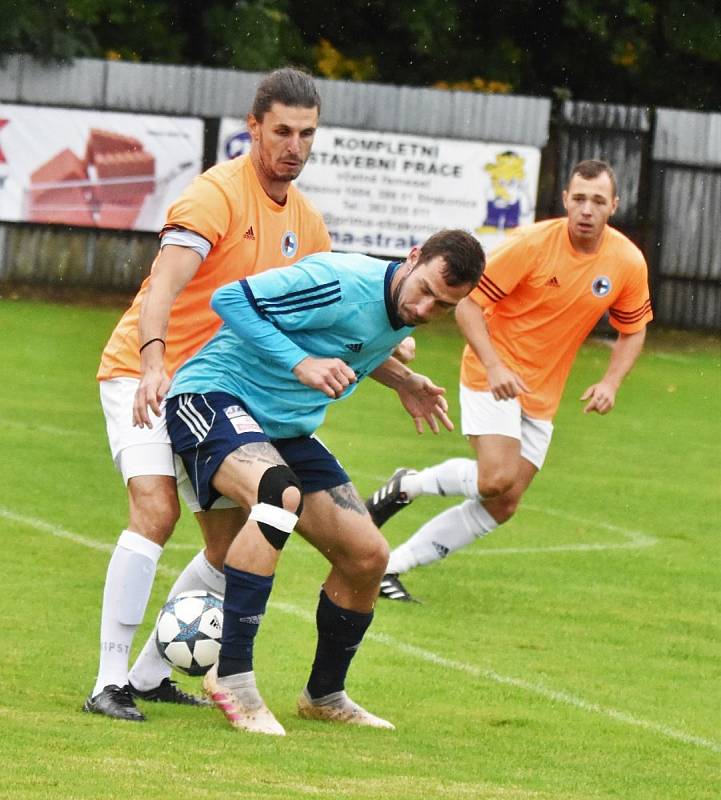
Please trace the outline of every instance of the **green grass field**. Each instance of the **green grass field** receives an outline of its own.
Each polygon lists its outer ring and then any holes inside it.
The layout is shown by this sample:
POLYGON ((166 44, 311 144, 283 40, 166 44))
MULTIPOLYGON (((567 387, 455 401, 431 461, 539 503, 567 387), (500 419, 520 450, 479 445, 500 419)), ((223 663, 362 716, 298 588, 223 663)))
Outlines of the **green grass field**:
MULTIPOLYGON (((256 646, 256 668, 263 694, 288 732, 284 740, 234 732, 214 709, 144 706, 149 722, 139 726, 81 713, 81 705, 95 678, 101 593, 109 554, 125 521, 125 490, 110 461, 94 377, 99 352, 120 311, 3 299, 0 308, 4 368, 0 391, 0 531, 2 554, 0 689, 0 798, 323 798, 363 800, 526 799, 710 800, 721 796, 721 349, 716 339, 656 333, 619 397, 618 407, 608 417, 583 416, 577 396, 604 371, 608 347, 593 342, 582 350, 569 383, 547 463, 515 519, 485 540, 432 567, 411 572, 406 581, 423 605, 380 602, 373 627, 350 672, 349 691, 358 701, 397 724, 395 733, 303 722, 294 715, 295 699, 307 676, 314 647, 314 609, 326 562, 302 540, 292 539, 283 555, 270 606, 256 646)), ((419 467, 468 452, 460 433, 417 436, 392 393, 368 381, 350 401, 334 408, 322 433, 365 495, 399 465, 419 467)), ((448 388, 454 418, 460 341, 451 323, 420 332, 418 367, 448 388)), ((149 614, 135 645, 139 647, 176 573, 200 546, 194 521, 186 512, 161 561, 149 614)), ((391 544, 399 542, 442 505, 436 498, 421 498, 386 526, 391 544)), ((197 690, 199 681, 181 676, 183 687, 197 690)))

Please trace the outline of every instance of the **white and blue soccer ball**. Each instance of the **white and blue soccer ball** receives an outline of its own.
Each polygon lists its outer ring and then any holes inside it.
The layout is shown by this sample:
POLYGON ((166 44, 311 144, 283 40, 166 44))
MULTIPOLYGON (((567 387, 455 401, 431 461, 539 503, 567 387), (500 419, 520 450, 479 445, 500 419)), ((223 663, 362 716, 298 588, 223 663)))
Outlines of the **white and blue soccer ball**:
POLYGON ((204 591, 191 591, 178 594, 164 605, 159 614, 156 625, 156 644, 159 652, 163 659, 174 668, 187 674, 197 676, 205 674, 218 659, 223 622, 223 601, 220 596, 204 591))

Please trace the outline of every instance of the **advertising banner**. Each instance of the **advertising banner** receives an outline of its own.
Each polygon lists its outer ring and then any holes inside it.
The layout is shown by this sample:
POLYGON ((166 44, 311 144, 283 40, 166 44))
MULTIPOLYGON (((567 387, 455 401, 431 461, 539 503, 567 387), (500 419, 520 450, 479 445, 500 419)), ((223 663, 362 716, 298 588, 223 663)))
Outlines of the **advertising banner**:
POLYGON ((158 231, 164 223, 167 207, 202 169, 203 123, 199 119, 0 104, 0 220, 49 223, 106 228, 158 231))
MULTIPOLYGON (((511 229, 534 221, 541 151, 534 147, 322 127, 317 131, 310 159, 296 182, 323 214, 336 250, 355 251, 392 256, 404 256, 412 246, 422 243, 431 234, 442 228, 463 228, 475 234, 489 251, 504 239, 511 229)), ((225 118, 221 121, 218 161, 246 153, 251 144, 244 121, 225 118)))

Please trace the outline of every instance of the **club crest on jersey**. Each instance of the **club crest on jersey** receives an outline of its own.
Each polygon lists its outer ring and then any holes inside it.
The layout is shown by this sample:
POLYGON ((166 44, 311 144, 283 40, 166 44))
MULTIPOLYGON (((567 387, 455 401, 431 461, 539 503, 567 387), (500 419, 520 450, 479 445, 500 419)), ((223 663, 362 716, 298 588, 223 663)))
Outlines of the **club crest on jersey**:
POLYGON ((298 247, 298 239, 296 234, 292 231, 288 231, 283 234, 281 241, 281 251, 283 255, 288 258, 292 257, 296 254, 298 247))
POLYGON ((599 276, 593 280, 591 288, 593 294, 597 297, 603 297, 609 294, 612 288, 612 284, 610 278, 606 276, 599 276))

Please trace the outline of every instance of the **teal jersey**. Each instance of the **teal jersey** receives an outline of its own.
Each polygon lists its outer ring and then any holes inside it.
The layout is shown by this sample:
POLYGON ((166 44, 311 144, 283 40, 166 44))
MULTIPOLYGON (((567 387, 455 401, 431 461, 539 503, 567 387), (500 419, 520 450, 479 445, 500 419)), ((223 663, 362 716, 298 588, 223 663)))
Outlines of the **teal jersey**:
MULTIPOLYGON (((354 371, 359 382, 388 358, 401 340, 414 330, 399 319, 390 294, 391 279, 399 265, 358 254, 321 253, 308 256, 289 267, 270 270, 217 289, 210 304, 225 322, 216 335, 177 371, 168 396, 223 391, 238 398, 271 439, 310 435, 322 424, 328 405, 337 401, 299 382, 291 369, 308 356, 343 359, 354 371)), ((345 399, 355 391, 357 383, 349 385, 339 399, 345 399)))

